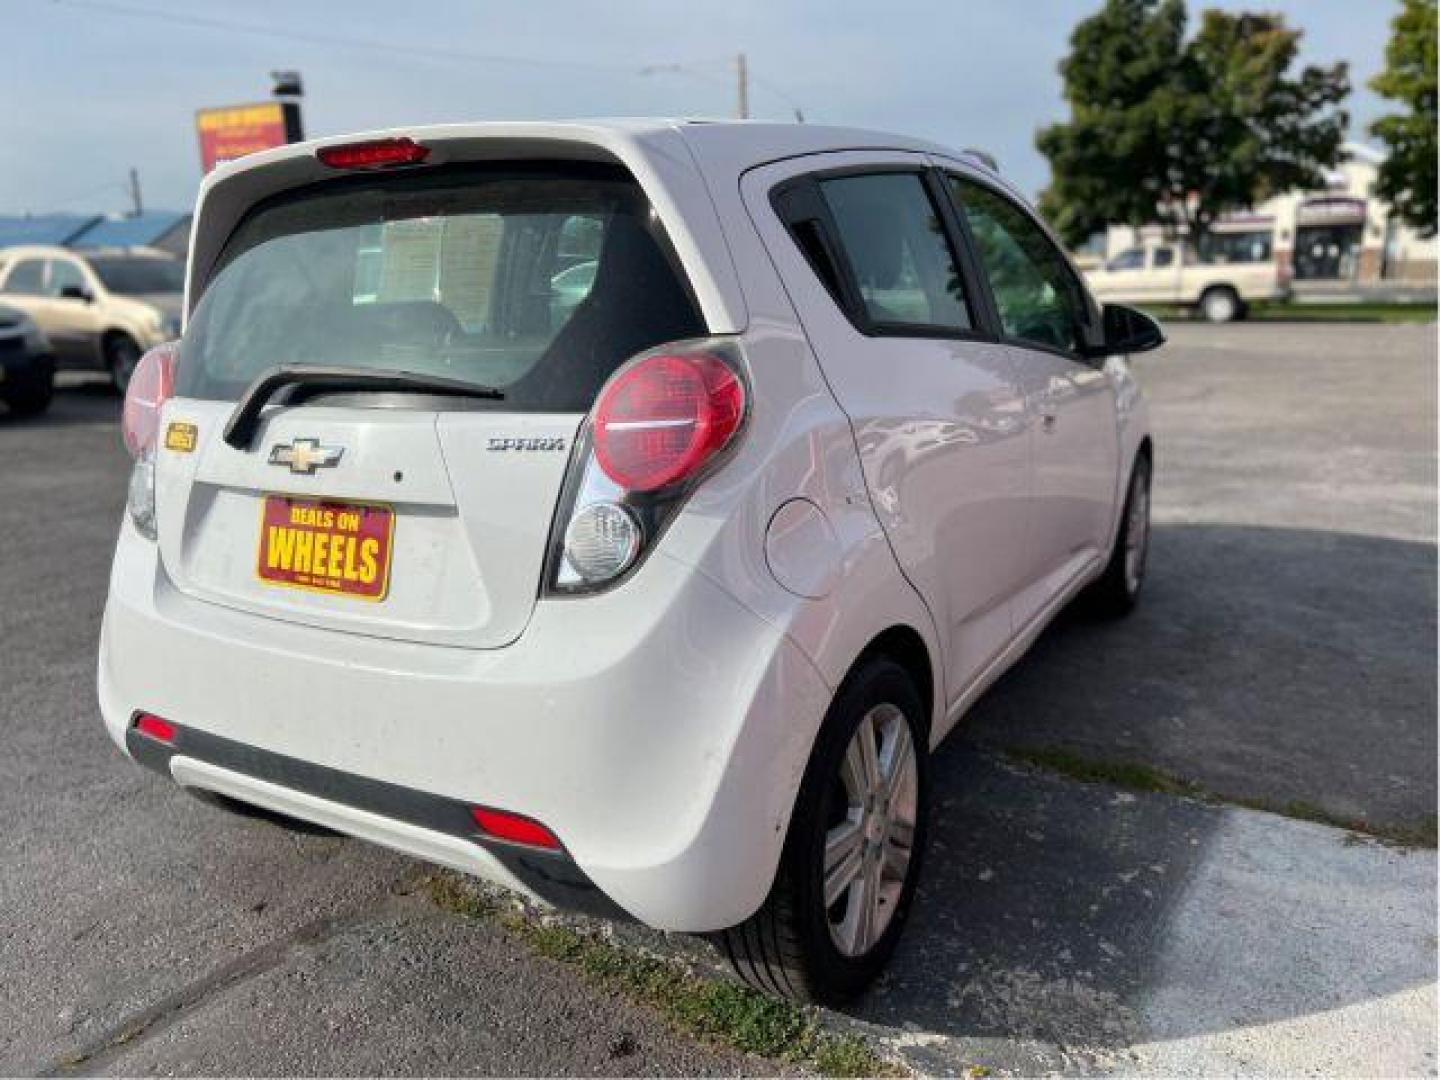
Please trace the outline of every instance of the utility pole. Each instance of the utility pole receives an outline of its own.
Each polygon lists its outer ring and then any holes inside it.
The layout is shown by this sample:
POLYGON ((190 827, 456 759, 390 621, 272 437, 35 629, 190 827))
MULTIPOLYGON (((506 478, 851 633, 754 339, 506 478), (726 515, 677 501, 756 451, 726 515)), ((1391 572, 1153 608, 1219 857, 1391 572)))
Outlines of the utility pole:
POLYGON ((742 51, 736 55, 736 64, 738 83, 738 116, 741 120, 750 118, 749 103, 749 78, 746 54, 742 51))
POLYGON ((143 212, 143 204, 139 176, 136 168, 131 167, 129 171, 129 185, 133 208, 133 216, 140 217, 143 212))

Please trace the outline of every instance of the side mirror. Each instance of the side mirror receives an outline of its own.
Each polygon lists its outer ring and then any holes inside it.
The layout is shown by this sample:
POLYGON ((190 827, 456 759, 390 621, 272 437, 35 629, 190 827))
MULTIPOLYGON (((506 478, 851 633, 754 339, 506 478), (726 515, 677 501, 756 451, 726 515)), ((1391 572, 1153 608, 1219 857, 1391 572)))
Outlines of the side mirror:
POLYGON ((61 288, 60 295, 61 298, 78 300, 88 303, 92 302, 94 298, 90 290, 80 285, 66 285, 61 288))
POLYGON ((1120 304, 1107 303, 1102 308, 1103 342, 1086 350, 1088 356, 1095 358, 1149 351, 1163 345, 1166 339, 1162 327, 1156 319, 1136 309, 1120 304))

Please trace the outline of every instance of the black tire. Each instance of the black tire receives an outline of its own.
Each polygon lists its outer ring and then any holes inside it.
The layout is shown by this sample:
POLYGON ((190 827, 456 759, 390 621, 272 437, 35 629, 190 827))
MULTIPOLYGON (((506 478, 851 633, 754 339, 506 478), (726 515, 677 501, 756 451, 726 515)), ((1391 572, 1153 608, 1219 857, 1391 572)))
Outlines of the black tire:
POLYGON ((122 333, 114 333, 107 338, 105 344, 105 356, 107 368, 116 391, 122 395, 126 392, 131 377, 142 356, 139 346, 128 336, 122 333))
POLYGON ((47 410, 52 402, 54 389, 52 374, 32 378, 5 388, 3 398, 13 415, 24 417, 39 415, 47 410))
POLYGON ((713 936, 742 981, 763 992, 806 1003, 839 1004, 859 994, 885 967, 903 930, 923 862, 928 804, 928 745, 922 700, 907 670, 886 656, 876 656, 862 662, 841 687, 826 715, 801 784, 775 880, 761 909, 743 923, 713 936), (847 957, 837 945, 831 919, 839 900, 828 910, 823 903, 825 846, 832 824, 844 823, 846 788, 838 776, 859 724, 887 704, 898 708, 914 751, 914 824, 907 868, 884 930, 862 954, 847 957))
POLYGON ((1148 452, 1142 450, 1133 467, 1120 524, 1105 572, 1089 587, 1086 597, 1090 609, 1100 616, 1119 617, 1130 613, 1137 606, 1144 583, 1150 536, 1150 494, 1152 467, 1148 452), (1132 542, 1137 539, 1133 530, 1143 530, 1138 538, 1138 566, 1131 565, 1132 542))
POLYGON ((1244 307, 1236 291, 1228 286, 1215 286, 1205 290, 1200 299, 1198 307, 1199 312, 1206 321, 1219 324, 1235 321, 1243 317, 1244 307))

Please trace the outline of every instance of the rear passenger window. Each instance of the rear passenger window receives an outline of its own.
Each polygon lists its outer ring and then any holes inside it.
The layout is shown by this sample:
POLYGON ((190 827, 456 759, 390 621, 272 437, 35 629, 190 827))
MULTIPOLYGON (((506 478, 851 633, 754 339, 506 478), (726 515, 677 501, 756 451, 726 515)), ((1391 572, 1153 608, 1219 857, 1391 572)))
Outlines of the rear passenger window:
POLYGON ((50 261, 50 276, 46 292, 52 296, 60 296, 65 288, 76 288, 85 289, 87 285, 83 273, 74 263, 67 260, 59 259, 50 261))
POLYGON ((1173 265, 1174 259, 1174 249, 1170 248, 1156 248, 1153 253, 1153 267, 1158 268, 1167 267, 1173 265))
POLYGON ((997 193, 952 174, 947 177, 973 235, 980 262, 992 288, 1005 336, 1070 351, 1083 344, 1083 327, 1087 321, 1084 297, 1062 254, 1039 227, 1023 210, 997 193))
POLYGON ((969 329, 972 325, 956 263, 942 223, 920 175, 913 173, 855 175, 822 180, 819 185, 836 227, 839 242, 848 259, 867 317, 879 327, 924 327, 954 330, 969 329))

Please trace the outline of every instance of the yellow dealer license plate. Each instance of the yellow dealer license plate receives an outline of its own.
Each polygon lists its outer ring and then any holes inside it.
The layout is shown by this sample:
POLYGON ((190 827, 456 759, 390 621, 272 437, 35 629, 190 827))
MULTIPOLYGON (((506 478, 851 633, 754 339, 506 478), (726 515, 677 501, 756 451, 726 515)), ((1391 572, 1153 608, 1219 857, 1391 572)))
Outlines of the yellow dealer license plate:
POLYGON ((388 591, 395 513, 388 507, 272 495, 263 498, 257 567, 259 579, 269 584, 347 595, 374 601, 382 600, 388 591))

